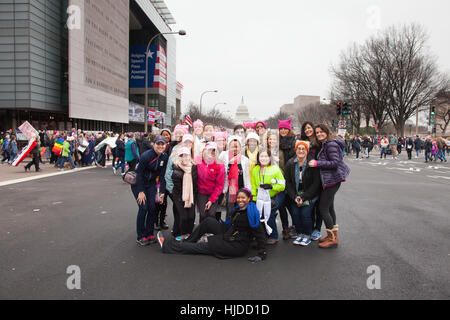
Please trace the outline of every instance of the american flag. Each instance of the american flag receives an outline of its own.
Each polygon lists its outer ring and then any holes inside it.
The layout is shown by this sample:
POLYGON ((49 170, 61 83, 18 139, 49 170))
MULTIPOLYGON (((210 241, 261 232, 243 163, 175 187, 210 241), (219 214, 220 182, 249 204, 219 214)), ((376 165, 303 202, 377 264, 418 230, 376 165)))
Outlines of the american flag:
POLYGON ((191 127, 193 127, 193 122, 189 115, 186 115, 184 119, 183 124, 187 124, 191 127))

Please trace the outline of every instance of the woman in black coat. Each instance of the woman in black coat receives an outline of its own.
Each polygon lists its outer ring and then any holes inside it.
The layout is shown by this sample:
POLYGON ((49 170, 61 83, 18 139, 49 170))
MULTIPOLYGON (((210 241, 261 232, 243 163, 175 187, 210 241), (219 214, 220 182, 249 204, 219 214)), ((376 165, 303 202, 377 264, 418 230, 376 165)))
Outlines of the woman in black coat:
POLYGON ((261 216, 254 203, 251 202, 252 196, 251 191, 246 189, 242 189, 238 192, 237 199, 238 205, 227 220, 227 223, 219 222, 214 218, 209 217, 203 221, 200 225, 186 241, 180 242, 164 238, 162 232, 158 232, 158 240, 162 248, 163 253, 172 254, 195 254, 212 255, 220 259, 232 258, 245 256, 248 252, 252 241, 255 237, 257 244, 258 254, 248 260, 252 262, 259 262, 266 259, 266 234, 264 224, 260 223, 261 216), (213 236, 208 237, 206 242, 200 240, 205 234, 213 234, 213 236))
POLYGON ((294 222, 298 236, 293 245, 308 246, 311 242, 312 238, 313 226, 312 216, 315 205, 319 198, 321 190, 321 185, 320 172, 318 168, 314 168, 308 167, 308 156, 310 149, 309 143, 305 141, 299 141, 296 145, 296 153, 297 157, 291 159, 288 163, 285 170, 286 186, 286 190, 292 204, 291 209, 294 218, 294 222))
POLYGON ((178 158, 174 161, 172 177, 173 185, 172 193, 174 206, 175 206, 178 213, 178 217, 179 221, 175 222, 180 226, 180 236, 176 237, 176 240, 181 241, 186 239, 193 231, 195 220, 195 208, 194 197, 198 192, 198 175, 197 168, 191 156, 191 150, 187 148, 180 148, 178 151, 178 158))

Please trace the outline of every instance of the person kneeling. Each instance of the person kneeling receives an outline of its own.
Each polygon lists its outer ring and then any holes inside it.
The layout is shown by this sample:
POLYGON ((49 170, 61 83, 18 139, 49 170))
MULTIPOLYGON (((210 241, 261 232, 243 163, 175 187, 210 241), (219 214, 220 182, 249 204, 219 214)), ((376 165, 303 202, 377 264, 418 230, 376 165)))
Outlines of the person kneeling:
POLYGON ((257 244, 258 255, 248 259, 253 263, 265 260, 267 255, 266 250, 266 237, 264 225, 260 220, 261 215, 257 209, 255 204, 251 202, 252 195, 250 190, 246 189, 242 189, 238 192, 237 199, 237 206, 232 212, 226 223, 218 222, 215 218, 209 217, 202 222, 185 241, 179 242, 173 239, 165 239, 162 232, 158 232, 158 240, 161 246, 163 253, 170 254, 196 254, 211 255, 221 259, 225 259, 245 256, 248 252, 252 241, 255 237, 257 244), (213 236, 208 237, 206 242, 199 241, 203 236, 209 234, 213 234, 213 236))

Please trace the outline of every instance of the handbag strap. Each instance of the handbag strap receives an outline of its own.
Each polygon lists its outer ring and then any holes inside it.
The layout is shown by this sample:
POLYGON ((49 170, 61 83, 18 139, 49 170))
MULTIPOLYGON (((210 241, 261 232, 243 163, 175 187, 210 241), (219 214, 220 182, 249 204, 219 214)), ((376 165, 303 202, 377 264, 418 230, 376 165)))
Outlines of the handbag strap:
POLYGON ((149 165, 151 165, 158 160, 161 156, 160 154, 159 156, 149 163, 149 165))

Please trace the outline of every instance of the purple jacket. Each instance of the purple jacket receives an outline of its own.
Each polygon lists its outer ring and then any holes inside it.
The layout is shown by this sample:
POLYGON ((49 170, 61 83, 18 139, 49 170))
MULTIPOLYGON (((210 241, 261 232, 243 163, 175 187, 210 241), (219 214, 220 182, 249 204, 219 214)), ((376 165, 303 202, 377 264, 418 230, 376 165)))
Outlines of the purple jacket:
POLYGON ((321 177, 323 189, 327 188, 342 182, 345 182, 350 173, 350 168, 344 163, 343 158, 343 151, 342 151, 345 146, 345 142, 341 139, 337 139, 332 141, 328 141, 324 143, 322 149, 319 153, 317 162, 321 177))

